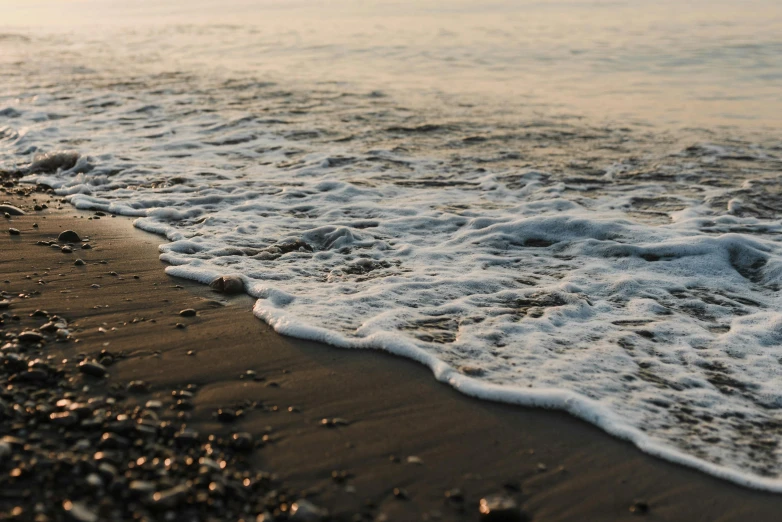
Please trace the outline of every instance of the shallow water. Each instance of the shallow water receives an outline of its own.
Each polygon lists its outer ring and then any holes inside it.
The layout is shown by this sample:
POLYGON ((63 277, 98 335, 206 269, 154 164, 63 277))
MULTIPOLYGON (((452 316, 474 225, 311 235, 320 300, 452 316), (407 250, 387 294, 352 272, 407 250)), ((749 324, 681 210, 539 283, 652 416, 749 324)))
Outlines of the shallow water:
POLYGON ((303 3, 235 2, 235 9, 201 7, 185 14, 173 3, 90 2, 61 12, 62 3, 33 3, 12 12, 0 37, 4 75, 0 97, 0 158, 3 168, 25 170, 29 181, 47 182, 77 206, 138 216, 137 227, 167 235, 171 242, 161 246, 170 273, 207 282, 220 275, 239 274, 258 301, 254 312, 281 332, 349 347, 380 347, 427 363, 439 378, 477 397, 565 409, 639 445, 644 450, 748 485, 781 491, 779 438, 782 427, 782 301, 781 142, 776 126, 782 70, 779 6, 762 0, 739 10, 730 2, 654 3, 628 2, 510 3, 382 3, 371 8, 346 1, 328 9, 303 3))

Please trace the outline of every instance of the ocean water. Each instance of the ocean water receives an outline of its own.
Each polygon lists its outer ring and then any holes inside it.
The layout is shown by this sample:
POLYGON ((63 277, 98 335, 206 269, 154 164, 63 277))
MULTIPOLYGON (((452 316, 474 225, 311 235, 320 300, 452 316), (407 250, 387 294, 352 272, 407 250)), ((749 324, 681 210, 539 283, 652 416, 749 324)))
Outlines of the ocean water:
POLYGON ((167 237, 160 252, 170 274, 208 283, 218 276, 238 276, 256 300, 255 314, 281 333, 346 347, 384 349, 428 364, 437 378, 472 396, 565 410, 635 444, 645 451, 753 487, 782 492, 782 240, 782 7, 777 1, 727 2, 558 1, 436 2, 194 2, 152 1, 0 2, 0 169, 23 171, 26 181, 48 184, 77 207, 137 216, 135 226, 167 237))

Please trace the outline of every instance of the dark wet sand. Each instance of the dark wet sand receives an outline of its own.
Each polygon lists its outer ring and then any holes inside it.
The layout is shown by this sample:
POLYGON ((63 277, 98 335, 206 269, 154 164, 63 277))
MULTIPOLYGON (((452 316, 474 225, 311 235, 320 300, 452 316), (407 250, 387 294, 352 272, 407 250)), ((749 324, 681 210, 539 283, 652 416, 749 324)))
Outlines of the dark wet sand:
MULTIPOLYGON (((249 431, 259 435, 269 432, 271 440, 253 456, 259 467, 278 474, 287 485, 310 494, 313 501, 334 513, 369 512, 378 520, 478 520, 477 503, 483 494, 505 491, 516 497, 535 521, 580 520, 772 521, 781 519, 782 497, 746 489, 651 457, 585 423, 558 412, 525 409, 470 399, 435 381, 426 367, 379 352, 343 350, 277 335, 251 314, 252 300, 245 296, 230 299, 203 286, 166 276, 156 250, 163 239, 134 229, 127 218, 86 219, 93 213, 75 211, 66 205, 63 210, 48 210, 3 220, 0 238, 0 281, 1 289, 17 293, 36 291, 40 294, 15 302, 13 312, 24 317, 39 307, 67 318, 77 341, 55 345, 64 357, 105 348, 128 356, 110 367, 110 382, 123 384, 139 378, 152 384, 151 396, 170 399, 171 391, 186 383, 200 384, 189 425, 205 432, 249 431), (67 254, 34 243, 53 239, 66 228, 91 238, 92 250, 67 254), (228 427, 212 416, 218 407, 245 405, 246 415, 228 427), (460 488, 466 497, 463 512, 444 500, 445 490, 460 488), (321 427, 320 420, 335 417, 345 418, 350 424, 334 428, 321 427), (651 506, 648 514, 633 514, 629 508, 639 499, 651 506), (331 479, 333 470, 349 472, 350 478, 341 484, 331 479), (400 501, 391 493, 394 487, 404 488, 411 498, 400 501), (181 318, 177 312, 188 307, 199 311, 195 318, 181 318), (248 370, 256 371, 259 380, 239 377, 248 370), (77 256, 88 262, 83 268, 72 265, 77 256), (19 228, 21 236, 9 236, 8 227, 19 228), (410 455, 420 458, 421 464, 405 462, 410 455)), ((32 201, 0 194, 0 199, 31 209, 32 201)))

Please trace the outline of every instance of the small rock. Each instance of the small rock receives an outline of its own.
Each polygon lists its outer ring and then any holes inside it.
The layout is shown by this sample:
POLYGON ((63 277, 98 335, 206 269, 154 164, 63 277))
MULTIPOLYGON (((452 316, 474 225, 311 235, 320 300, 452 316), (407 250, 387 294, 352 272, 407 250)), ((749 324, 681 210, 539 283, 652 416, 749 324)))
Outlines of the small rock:
POLYGON ((43 335, 37 332, 31 331, 26 331, 18 334, 18 341, 25 343, 35 343, 42 342, 44 339, 43 335))
POLYGON ((186 498, 190 490, 186 483, 166 490, 154 493, 152 497, 152 501, 155 507, 170 508, 176 507, 179 504, 186 498))
POLYGON ((408 456, 407 459, 407 463, 410 464, 419 465, 423 465, 423 461, 420 457, 414 456, 408 456))
POLYGON ((66 230, 59 234, 57 240, 62 242, 73 243, 80 243, 81 239, 79 235, 75 232, 71 230, 66 230))
POLYGON ((234 433, 231 437, 231 444, 234 449, 241 451, 247 451, 252 450, 254 446, 254 442, 253 437, 250 433, 244 432, 234 433))
POLYGON ((237 412, 231 409, 222 408, 217 411, 216 415, 218 420, 225 423, 233 422, 238 418, 237 412))
POLYGON ((86 478, 87 484, 94 488, 101 488, 103 485, 103 481, 101 477, 96 473, 90 473, 86 478))
POLYGON ((317 506, 311 502, 305 499, 299 499, 291 505, 289 520, 300 522, 316 522, 328 517, 328 512, 324 509, 317 506))
POLYGON ((8 309, 10 306, 11 305, 11 301, 9 300, 0 300, 0 309, 8 309))
POLYGON ((639 515, 645 515, 650 511, 650 507, 648 503, 640 500, 634 502, 630 508, 630 512, 639 515))
POLYGON ((145 381, 141 380, 134 380, 129 383, 126 388, 128 392, 133 393, 146 393, 149 389, 148 385, 145 381))
POLYGON ((130 492, 139 496, 151 494, 155 491, 156 487, 154 483, 150 481, 140 480, 135 480, 130 483, 129 488, 130 492))
POLYGON ((346 426, 350 424, 346 419, 336 417, 331 419, 327 418, 323 418, 320 423, 322 427, 334 428, 340 426, 346 426))
POLYGON ((463 503, 465 499, 463 492, 459 488, 455 488, 445 492, 445 497, 450 501, 456 503, 463 503))
POLYGON ((106 432, 102 436, 98 444, 101 449, 121 449, 128 448, 130 444, 129 440, 115 433, 106 432))
POLYGON ((0 212, 10 215, 25 215, 25 212, 21 209, 12 205, 4 204, 0 204, 0 212))
POLYGON ((64 253, 72 253, 73 251, 73 249, 69 246, 64 246, 61 248, 61 252, 64 253))
POLYGON ((398 500, 407 500, 411 499, 409 494, 405 489, 401 488, 395 488, 394 487, 393 492, 394 497, 398 500))
POLYGON ((485 497, 480 500, 479 506, 480 520, 483 522, 527 522, 530 518, 525 512, 520 509, 516 501, 512 497, 500 494, 485 497))
POLYGON ((92 246, 88 243, 86 243, 81 246, 81 247, 83 250, 87 250, 92 249, 92 246))
POLYGON ((93 361, 82 361, 79 365, 79 370, 83 373, 95 377, 102 378, 106 376, 107 372, 107 368, 101 364, 97 362, 93 361))
POLYGON ((77 259, 74 261, 74 265, 77 266, 83 266, 87 263, 81 259, 77 259))
POLYGON ((461 372, 468 376, 475 376, 475 377, 484 375, 485 371, 480 367, 468 366, 463 366, 459 368, 461 372))
POLYGON ((200 437, 198 432, 187 428, 175 434, 175 440, 179 445, 184 446, 195 445, 200 442, 200 437))
POLYGON ((244 283, 240 276, 230 275, 228 276, 222 276, 217 278, 210 283, 211 288, 216 291, 228 294, 236 294, 244 292, 244 283))
POLYGON ((20 235, 20 231, 18 229, 14 228, 9 228, 9 234, 12 235, 20 235))
POLYGON ((99 515, 82 502, 73 502, 69 500, 63 502, 63 508, 71 520, 78 522, 98 522, 99 518, 99 515))
POLYGON ((183 317, 193 317, 197 315, 197 313, 195 309, 184 309, 179 312, 179 315, 183 317))
POLYGON ((76 424, 80 421, 78 415, 72 412, 68 411, 69 412, 58 412, 50 414, 50 421, 55 425, 68 427, 76 424))

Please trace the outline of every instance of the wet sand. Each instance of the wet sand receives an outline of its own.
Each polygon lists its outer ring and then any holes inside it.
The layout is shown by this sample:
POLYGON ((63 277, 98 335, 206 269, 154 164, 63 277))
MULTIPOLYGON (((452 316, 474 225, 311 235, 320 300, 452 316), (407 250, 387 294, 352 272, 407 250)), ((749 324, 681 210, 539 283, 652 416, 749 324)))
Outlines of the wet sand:
POLYGON ((120 357, 110 368, 109 387, 140 379, 150 383, 149 397, 171 404, 171 392, 189 383, 198 384, 187 426, 209 433, 249 432, 260 438, 267 434, 266 444, 251 455, 254 466, 277 474, 284 484, 344 519, 364 512, 364 520, 478 520, 478 499, 499 492, 513 497, 535 521, 582 520, 779 520, 782 496, 749 490, 649 456, 587 424, 558 412, 526 409, 471 399, 434 380, 426 367, 379 352, 345 350, 279 336, 251 314, 252 299, 242 296, 229 298, 200 285, 166 276, 157 251, 162 238, 133 229, 130 219, 82 213, 39 193, 35 197, 52 208, 33 212, 33 199, 0 193, 0 200, 23 207, 29 214, 3 219, 0 241, 0 290, 31 297, 13 300, 12 313, 26 319, 35 309, 44 309, 68 319, 73 340, 51 346, 52 353, 63 358, 107 349, 120 357), (91 249, 67 253, 35 243, 54 240, 66 228, 90 238, 91 249), (244 410, 234 422, 220 422, 214 414, 220 407, 244 410), (464 494, 464 502, 448 501, 444 493, 457 487, 464 494), (180 310, 194 308, 196 317, 181 317, 180 310), (323 426, 322 419, 339 419, 336 426, 323 426), (84 259, 86 266, 74 266, 75 258, 84 259), (19 229, 20 235, 9 235, 8 227, 19 229))

